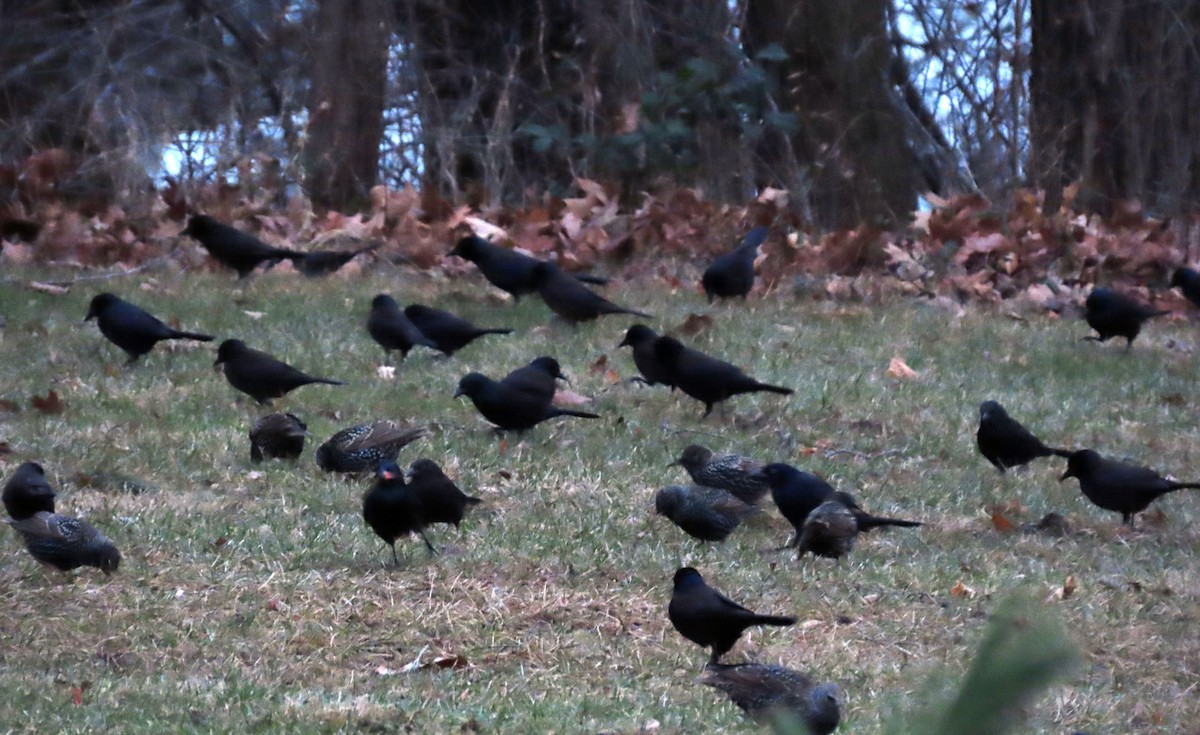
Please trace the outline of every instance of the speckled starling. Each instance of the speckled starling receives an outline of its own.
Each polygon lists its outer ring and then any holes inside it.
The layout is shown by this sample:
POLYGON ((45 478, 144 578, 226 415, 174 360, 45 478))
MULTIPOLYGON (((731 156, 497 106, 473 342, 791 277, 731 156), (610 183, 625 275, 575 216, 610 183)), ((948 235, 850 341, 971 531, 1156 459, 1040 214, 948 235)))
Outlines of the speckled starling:
POLYGON ((363 472, 373 470, 382 462, 395 460, 402 447, 429 434, 425 427, 416 427, 389 420, 381 420, 350 427, 339 431, 317 449, 315 456, 317 464, 326 472, 363 472))
POLYGON ((838 687, 830 682, 817 684, 808 676, 782 666, 754 663, 730 664, 708 664, 700 681, 725 693, 729 699, 755 721, 764 724, 771 724, 789 717, 797 718, 806 725, 811 735, 828 735, 836 729, 840 721, 840 699, 838 687))
POLYGON ((667 518, 689 535, 703 541, 724 541, 740 524, 742 519, 758 510, 755 506, 746 503, 724 489, 696 485, 686 486, 669 486, 659 489, 655 496, 655 508, 657 513, 667 518))
POLYGON ((80 519, 43 511, 22 520, 10 520, 6 522, 22 535, 27 550, 39 562, 65 572, 83 566, 95 566, 109 575, 116 571, 121 561, 121 555, 113 543, 90 524, 80 519))
POLYGON ((769 492, 770 486, 761 476, 757 476, 763 468, 762 464, 746 456, 734 454, 725 454, 715 455, 706 447, 699 445, 689 445, 670 466, 682 466, 695 483, 727 490, 746 503, 756 504, 769 492))
POLYGON ((273 413, 257 419, 249 433, 251 448, 250 452, 252 461, 259 462, 265 458, 298 459, 302 453, 306 437, 308 433, 306 424, 292 413, 273 413))

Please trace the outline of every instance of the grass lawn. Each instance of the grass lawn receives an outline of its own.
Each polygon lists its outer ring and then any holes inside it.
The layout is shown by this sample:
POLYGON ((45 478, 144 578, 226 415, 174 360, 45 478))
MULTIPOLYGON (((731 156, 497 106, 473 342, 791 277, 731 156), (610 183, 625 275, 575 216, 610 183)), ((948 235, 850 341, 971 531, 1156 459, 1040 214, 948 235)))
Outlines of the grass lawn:
MULTIPOLYGON (((0 475, 29 459, 44 463, 64 512, 86 516, 122 548, 124 564, 111 579, 90 568, 69 576, 45 571, 23 551, 15 533, 0 527, 0 732, 86 733, 293 732, 425 732, 691 733, 754 730, 720 694, 694 682, 708 655, 671 630, 665 614, 675 568, 690 563, 728 595, 760 611, 799 616, 796 627, 753 629, 726 658, 783 663, 840 683, 846 699, 841 733, 881 733, 895 710, 920 706, 928 678, 955 680, 965 671, 997 600, 1021 589, 1066 623, 1085 663, 1026 712, 1027 733, 1200 733, 1200 495, 1185 491, 1160 500, 1132 534, 1119 529, 1120 517, 1088 504, 1056 458, 1001 477, 974 449, 977 405, 995 398, 1049 443, 1093 447, 1189 480, 1200 476, 1195 325, 1182 319, 1151 323, 1131 351, 1078 340, 1089 331, 1083 321, 1008 317, 1000 310, 905 300, 871 305, 803 300, 784 292, 711 308, 693 291, 671 293, 659 282, 610 288, 614 301, 654 313, 660 332, 695 312, 711 314, 716 324, 686 342, 736 362, 760 380, 795 388, 793 397, 762 394, 734 398, 701 421, 702 405, 678 394, 613 380, 635 374, 629 351, 615 348, 633 319, 610 316, 572 332, 533 297, 513 306, 483 281, 388 270, 319 282, 269 272, 241 288, 228 276, 165 272, 78 284, 65 296, 0 285, 0 426, 0 475), (923 529, 870 535, 841 563, 773 551, 791 530, 779 517, 740 528, 724 545, 701 545, 652 513, 652 492, 686 477, 668 464, 689 442, 795 464, 855 493, 868 511, 927 521, 923 529), (439 525, 429 535, 444 553, 430 559, 418 539, 403 540, 400 568, 359 516, 367 480, 324 475, 311 459, 314 448, 339 428, 379 417, 428 423, 434 435, 403 450, 400 463, 429 456, 485 503, 470 512, 460 534, 439 525), (263 412, 212 370, 213 346, 164 343, 133 369, 84 317, 91 296, 108 289, 183 327, 243 339, 312 374, 343 379, 350 385, 301 387, 280 404, 306 421, 313 435, 299 463, 250 464, 247 430, 263 412), (453 388, 472 369, 497 377, 541 354, 555 355, 601 421, 559 419, 502 442, 453 388), (447 361, 419 347, 389 380, 376 372, 383 355, 363 328, 369 300, 380 291, 455 311, 487 326, 511 326, 514 335, 485 337, 447 361), (986 506, 1020 501, 1005 514, 1018 526, 1057 510, 1071 522, 1068 537, 996 530, 986 506), (29 408, 51 388, 67 403, 60 415, 29 408), (894 356, 918 371, 914 379, 886 374, 894 356), (1065 600, 1059 592, 1069 576, 1077 587, 1065 600)), ((4 277, 34 278, 46 272, 11 270, 4 277)))

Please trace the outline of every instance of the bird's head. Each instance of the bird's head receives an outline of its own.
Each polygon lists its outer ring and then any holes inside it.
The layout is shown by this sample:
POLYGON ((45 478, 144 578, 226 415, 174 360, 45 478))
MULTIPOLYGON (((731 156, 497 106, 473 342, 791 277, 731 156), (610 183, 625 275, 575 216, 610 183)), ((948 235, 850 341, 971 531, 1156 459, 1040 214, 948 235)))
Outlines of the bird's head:
POLYGON ((708 449, 700 445, 693 444, 686 447, 681 454, 679 458, 669 464, 668 467, 675 466, 682 466, 691 473, 702 468, 708 463, 712 456, 712 452, 708 449))
POLYGON ((403 310, 405 315, 411 319, 419 319, 427 315, 431 312, 430 308, 421 304, 414 303, 407 306, 403 310))
POLYGON ((91 301, 86 315, 84 321, 87 321, 97 317, 105 310, 120 300, 113 293, 102 293, 95 296, 91 301))
POLYGON ((394 461, 386 460, 379 463, 375 473, 377 479, 384 482, 392 482, 398 480, 403 484, 403 473, 397 464, 394 461))
POLYGON ((434 478, 445 475, 439 466, 434 462, 427 458, 420 458, 411 463, 406 473, 406 477, 411 480, 420 480, 424 478, 434 478))
POLYGON ((530 282, 535 288, 539 288, 543 284, 558 273, 558 268, 555 264, 543 261, 538 263, 532 270, 530 276, 530 282))
POLYGON ((813 688, 809 694, 809 711, 805 718, 813 732, 832 732, 840 722, 840 691, 836 684, 828 681, 813 688))
POLYGON ((483 246, 488 243, 475 235, 470 235, 460 239, 452 249, 449 254, 475 263, 483 251, 483 246))
POLYGON ((557 360, 548 356, 540 356, 531 361, 530 366, 543 372, 554 378, 563 380, 568 383, 570 382, 566 375, 561 372, 561 368, 557 360))
POLYGON ((473 372, 466 375, 461 378, 453 396, 455 398, 462 396, 466 396, 472 398, 481 393, 484 388, 488 385, 489 379, 481 373, 473 372))
POLYGON ((785 463, 773 463, 765 466, 751 476, 752 479, 763 481, 773 488, 785 485, 791 480, 799 476, 800 471, 793 467, 785 463))
POLYGON ((1094 467, 1102 461, 1101 456, 1096 451, 1088 449, 1074 451, 1068 458, 1067 468, 1060 478, 1060 482, 1072 477, 1081 479, 1089 475, 1094 467))
POLYGON ((372 300, 371 305, 372 309, 389 309, 398 308, 396 301, 390 295, 381 293, 375 296, 372 300))
POLYGON ((684 567, 677 570, 674 575, 673 582, 675 590, 686 589, 691 587, 703 585, 704 581, 703 577, 695 568, 689 567, 684 567))
POLYGON ((188 235, 194 237, 199 237, 211 230, 213 226, 217 224, 216 220, 210 216, 202 214, 198 214, 190 217, 185 228, 180 233, 180 235, 188 235))
POLYGON ((96 545, 91 554, 91 562, 106 574, 111 575, 117 571, 121 561, 121 555, 118 549, 112 544, 106 541, 96 545))
POLYGON ((681 487, 677 486, 667 486, 658 490, 655 495, 655 512, 660 515, 670 518, 674 515, 676 509, 681 505, 684 500, 685 490, 681 487))
POLYGON ((227 339, 218 346, 217 355, 214 366, 227 362, 246 352, 248 349, 247 345, 240 339, 227 339))
POLYGON ((997 402, 993 400, 988 400, 980 404, 979 408, 980 420, 985 421, 1007 417, 1008 415, 1004 408, 997 402))

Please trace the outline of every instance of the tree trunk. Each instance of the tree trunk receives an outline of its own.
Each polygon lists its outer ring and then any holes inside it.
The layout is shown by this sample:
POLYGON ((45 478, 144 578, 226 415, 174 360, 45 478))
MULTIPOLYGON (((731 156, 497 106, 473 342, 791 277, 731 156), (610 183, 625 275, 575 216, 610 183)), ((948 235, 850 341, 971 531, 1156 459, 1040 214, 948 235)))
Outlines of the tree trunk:
POLYGON ((1055 211, 1062 201, 1063 187, 1078 181, 1077 207, 1106 214, 1121 200, 1137 200, 1150 211, 1166 217, 1194 208, 1200 201, 1200 35, 1200 4, 1192 0, 1155 0, 1134 4, 1118 0, 1036 0, 1032 3, 1031 108, 1031 179, 1046 192, 1046 208, 1055 211))
POLYGON ((362 204, 377 180, 379 153, 383 130, 383 111, 387 61, 393 26, 391 3, 387 0, 320 0, 317 5, 309 103, 308 139, 305 150, 307 192, 315 205, 332 209, 348 209, 362 204))
POLYGON ((760 184, 807 189, 812 215, 819 225, 848 228, 862 223, 890 227, 905 221, 915 206, 920 174, 905 131, 912 124, 892 83, 893 51, 887 33, 887 3, 891 0, 748 0, 744 37, 751 57, 775 43, 788 55, 784 61, 768 62, 781 111, 797 115, 798 128, 787 140, 777 137, 760 146, 760 156, 767 164, 760 184), (790 171, 791 158, 799 163, 801 171, 790 171))

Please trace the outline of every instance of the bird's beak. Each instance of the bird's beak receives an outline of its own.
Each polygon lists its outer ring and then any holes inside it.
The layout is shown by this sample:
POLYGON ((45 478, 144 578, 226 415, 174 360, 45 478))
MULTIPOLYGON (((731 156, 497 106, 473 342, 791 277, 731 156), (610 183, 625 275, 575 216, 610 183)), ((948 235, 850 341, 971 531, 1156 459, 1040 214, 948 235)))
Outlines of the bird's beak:
POLYGON ((406 480, 411 480, 414 474, 411 468, 410 468, 404 472, 404 476, 406 480))
POLYGON ((562 380, 568 384, 572 383, 571 382, 569 378, 565 375, 561 373, 560 373, 555 377, 562 380))
POLYGON ((465 394, 458 388, 457 387, 453 395, 453 398, 457 398, 465 394))
POLYGON ((379 478, 386 480, 391 480, 395 479, 397 475, 389 470, 385 470, 377 473, 379 478))
POLYGON ((95 313, 89 310, 83 321, 86 323, 88 321, 96 317, 95 313))
POLYGON ((624 339, 616 346, 619 348, 626 346, 629 346, 630 343, 625 339, 624 339))
POLYGON ((671 462, 665 467, 669 468, 675 466, 681 466, 681 460, 678 460, 678 459, 671 462))
POLYGON ((1061 476, 1059 479, 1060 483, 1071 477, 1076 477, 1070 469, 1067 469, 1061 476))

